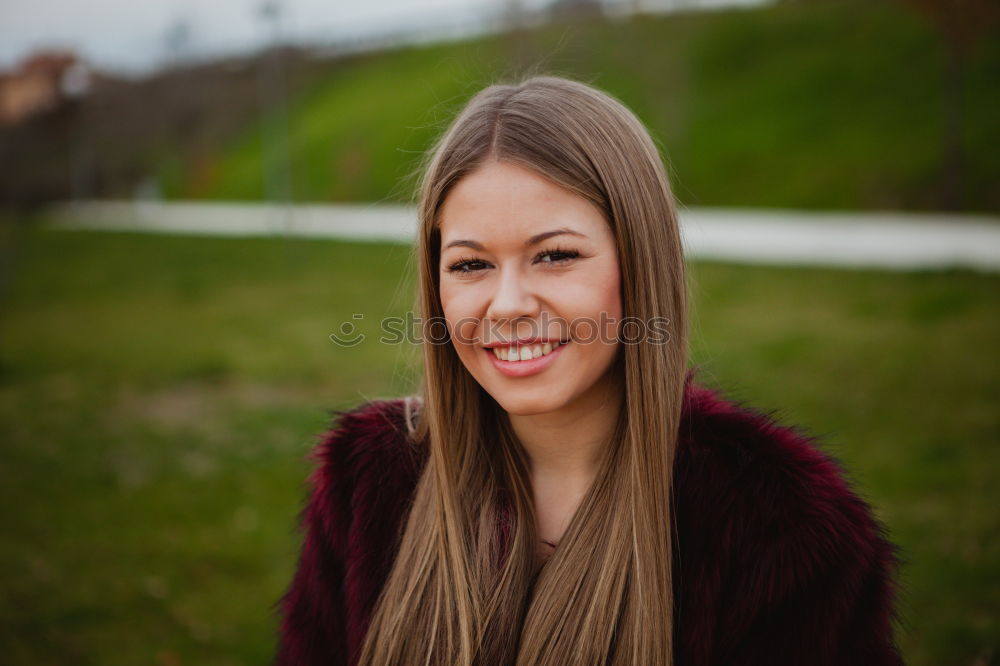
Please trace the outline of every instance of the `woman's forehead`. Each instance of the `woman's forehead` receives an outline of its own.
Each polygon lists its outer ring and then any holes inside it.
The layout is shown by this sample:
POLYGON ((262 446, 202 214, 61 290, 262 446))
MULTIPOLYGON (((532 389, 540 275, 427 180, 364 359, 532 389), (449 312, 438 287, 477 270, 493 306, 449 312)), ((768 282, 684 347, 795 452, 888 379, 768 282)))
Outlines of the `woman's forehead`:
POLYGON ((586 199, 523 167, 501 162, 487 165, 466 176, 453 187, 441 208, 439 219, 443 250, 456 244, 475 248, 475 244, 484 245, 488 242, 513 241, 517 244, 540 240, 534 237, 542 234, 561 235, 553 232, 560 231, 582 239, 599 240, 608 230, 602 214, 586 199))

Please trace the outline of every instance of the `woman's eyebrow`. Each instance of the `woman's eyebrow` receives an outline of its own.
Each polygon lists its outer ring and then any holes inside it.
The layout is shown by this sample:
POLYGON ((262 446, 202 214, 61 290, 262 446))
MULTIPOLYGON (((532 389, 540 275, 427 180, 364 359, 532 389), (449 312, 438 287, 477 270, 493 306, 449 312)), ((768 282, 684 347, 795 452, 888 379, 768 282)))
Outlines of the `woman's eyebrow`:
MULTIPOLYGON (((567 234, 587 238, 586 234, 567 228, 559 228, 534 235, 525 241, 524 248, 530 247, 547 239, 558 235, 567 234)), ((461 239, 449 242, 443 249, 458 246, 466 247, 480 251, 484 250, 483 246, 478 242, 470 239, 461 239)))

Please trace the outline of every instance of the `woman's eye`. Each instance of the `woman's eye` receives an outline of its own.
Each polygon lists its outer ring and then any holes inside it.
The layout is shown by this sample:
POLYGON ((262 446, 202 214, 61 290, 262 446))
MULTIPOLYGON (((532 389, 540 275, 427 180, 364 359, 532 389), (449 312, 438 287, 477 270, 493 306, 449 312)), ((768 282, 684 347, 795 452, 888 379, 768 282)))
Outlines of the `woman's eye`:
POLYGON ((560 263, 579 257, 579 252, 572 250, 551 250, 540 253, 537 257, 540 263, 560 263))
POLYGON ((464 259, 452 264, 448 267, 448 271, 454 273, 471 273, 481 269, 485 266, 485 262, 473 259, 464 259))

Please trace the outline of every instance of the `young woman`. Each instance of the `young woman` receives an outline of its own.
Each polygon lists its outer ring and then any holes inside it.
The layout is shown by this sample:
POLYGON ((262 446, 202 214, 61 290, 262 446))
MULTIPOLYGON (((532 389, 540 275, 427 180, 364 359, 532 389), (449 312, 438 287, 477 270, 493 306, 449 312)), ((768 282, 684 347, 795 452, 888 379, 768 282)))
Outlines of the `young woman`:
POLYGON ((686 276, 675 205, 659 153, 642 124, 620 102, 588 85, 556 77, 535 77, 516 85, 493 85, 474 96, 436 145, 425 167, 419 210, 420 313, 425 326, 422 393, 410 399, 377 400, 340 415, 315 451, 311 495, 301 517, 305 532, 298 570, 280 605, 279 664, 517 665, 900 664, 893 638, 896 551, 866 503, 851 489, 839 465, 799 432, 695 384, 688 362, 686 276))

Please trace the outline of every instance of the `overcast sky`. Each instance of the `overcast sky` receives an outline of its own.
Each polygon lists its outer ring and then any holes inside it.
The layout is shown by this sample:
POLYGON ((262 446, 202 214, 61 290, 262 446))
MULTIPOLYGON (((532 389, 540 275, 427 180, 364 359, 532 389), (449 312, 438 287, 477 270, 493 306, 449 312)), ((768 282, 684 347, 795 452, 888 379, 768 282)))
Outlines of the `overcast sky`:
MULTIPOLYGON (((50 47, 71 48, 99 66, 121 71, 142 72, 153 68, 171 57, 168 36, 172 27, 184 22, 190 27, 183 51, 188 57, 243 52, 256 48, 270 40, 270 27, 260 16, 261 0, 0 0, 0 68, 8 68, 35 49, 50 47)), ((432 27, 469 25, 485 14, 496 14, 509 0, 277 0, 281 7, 280 32, 296 42, 328 43, 344 37, 426 26, 432 27)), ((757 4, 762 0, 685 0, 703 4, 757 4)), ((552 0, 520 0, 521 7, 536 8, 549 4, 552 0)), ((643 0, 643 5, 651 8, 684 0, 643 0)))

